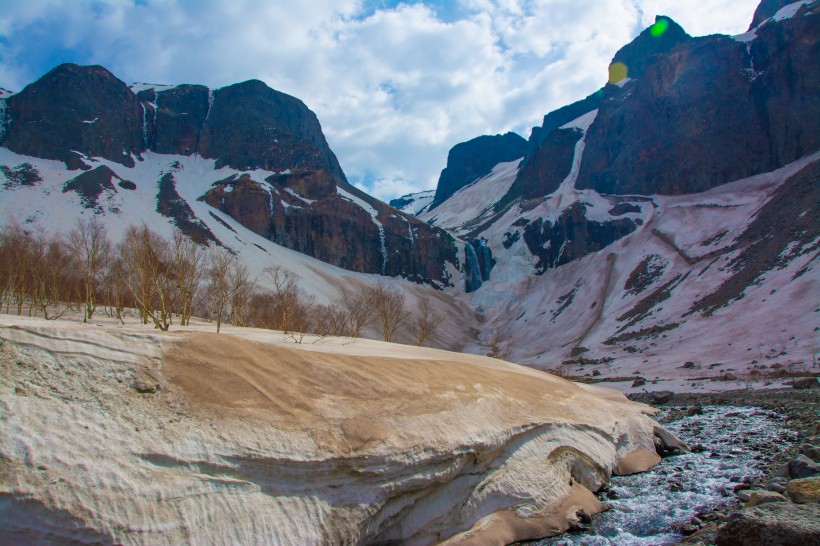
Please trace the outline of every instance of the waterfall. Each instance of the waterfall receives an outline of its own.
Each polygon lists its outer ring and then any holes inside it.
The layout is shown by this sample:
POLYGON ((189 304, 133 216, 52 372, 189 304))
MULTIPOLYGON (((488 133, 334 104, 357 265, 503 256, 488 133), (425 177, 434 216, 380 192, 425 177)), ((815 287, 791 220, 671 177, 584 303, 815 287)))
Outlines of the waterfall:
POLYGON ((475 250, 473 246, 470 242, 465 242, 465 288, 468 293, 475 291, 481 286, 482 282, 481 270, 475 250))
POLYGON ((490 275, 493 264, 493 260, 491 250, 487 245, 485 239, 481 239, 478 248, 476 249, 477 253, 477 257, 480 267, 481 276, 484 282, 490 280, 490 275))
POLYGON ((381 275, 384 276, 385 275, 388 258, 387 254, 386 241, 385 231, 383 226, 380 222, 376 222, 377 227, 379 232, 380 242, 380 247, 382 258, 382 268, 381 275))
POLYGON ((142 109, 143 115, 142 131, 143 139, 143 144, 146 150, 148 150, 148 139, 147 116, 147 111, 145 105, 140 101, 142 109))

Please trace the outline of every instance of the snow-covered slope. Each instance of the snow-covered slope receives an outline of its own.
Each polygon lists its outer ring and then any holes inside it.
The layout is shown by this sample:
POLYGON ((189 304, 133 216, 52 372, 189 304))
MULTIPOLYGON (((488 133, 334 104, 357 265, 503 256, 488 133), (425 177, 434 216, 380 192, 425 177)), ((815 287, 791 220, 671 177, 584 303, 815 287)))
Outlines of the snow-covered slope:
MULTIPOLYGON (((628 377, 637 372, 645 378, 667 380, 652 388, 703 388, 701 378, 735 377, 756 370, 765 376, 780 369, 802 370, 810 366, 820 350, 820 311, 816 308, 820 285, 817 188, 820 183, 820 152, 776 171, 727 184, 702 193, 678 196, 603 196, 592 190, 576 190, 566 185, 537 203, 518 203, 476 235, 486 239, 496 261, 490 280, 469 298, 472 305, 485 313, 482 341, 472 349, 482 352, 493 337, 508 343, 510 360, 577 376, 628 377), (527 240, 526 230, 539 220, 557 230, 559 218, 582 202, 582 220, 603 224, 628 218, 636 229, 603 248, 563 264, 543 267, 527 240), (764 227, 780 218, 788 228, 779 233, 775 225, 764 227)), ((462 204, 445 202, 435 212, 459 210, 462 204)), ((469 217, 460 217, 457 225, 470 225, 469 217)), ((583 152, 582 139, 575 154, 583 152)), ((737 389, 739 379, 729 384, 737 389)))
MULTIPOLYGON (((66 190, 66 184, 82 173, 68 170, 63 162, 19 155, 0 146, 0 163, 9 172, 0 174, 0 219, 1 223, 16 222, 25 228, 49 235, 64 234, 75 225, 78 218, 97 218, 104 222, 108 238, 118 242, 129 225, 144 225, 168 239, 179 225, 212 245, 216 241, 234 251, 264 289, 270 281, 262 271, 269 266, 282 266, 299 275, 301 288, 319 303, 326 303, 336 297, 344 286, 352 288, 383 279, 406 294, 410 309, 414 309, 419 298, 429 298, 439 315, 459 317, 443 324, 434 342, 436 346, 459 349, 472 339, 473 313, 465 303, 453 299, 431 287, 402 279, 348 271, 279 245, 253 232, 228 215, 210 206, 201 198, 216 181, 223 181, 231 176, 248 175, 251 183, 269 194, 270 203, 278 189, 264 180, 275 173, 261 170, 242 172, 227 167, 215 168, 214 161, 197 156, 165 155, 148 152, 131 168, 100 158, 84 158, 94 168, 105 167, 112 172, 110 184, 99 187, 77 186, 78 190, 66 190), (162 198, 167 207, 159 207, 160 181, 166 173, 173 173, 172 193, 162 198)), ((345 191, 344 200, 372 216, 372 206, 345 191)), ((287 189, 289 201, 298 203, 306 200, 292 189, 287 189)), ((400 334, 399 341, 410 342, 409 333, 400 334)), ((451 266, 449 274, 455 278, 460 272, 451 266)), ((231 184, 223 185, 227 191, 231 184)))
POLYGON ((592 493, 613 474, 642 471, 658 462, 654 441, 681 446, 645 414, 652 409, 630 402, 612 390, 577 385, 537 371, 487 358, 359 340, 323 338, 296 345, 275 332, 228 328, 221 334, 191 331, 161 334, 140 326, 87 325, 0 315, 0 489, 4 514, 0 542, 14 544, 114 543, 121 544, 430 544, 450 539, 449 544, 504 544, 563 532, 583 508, 590 515, 603 507, 592 493))

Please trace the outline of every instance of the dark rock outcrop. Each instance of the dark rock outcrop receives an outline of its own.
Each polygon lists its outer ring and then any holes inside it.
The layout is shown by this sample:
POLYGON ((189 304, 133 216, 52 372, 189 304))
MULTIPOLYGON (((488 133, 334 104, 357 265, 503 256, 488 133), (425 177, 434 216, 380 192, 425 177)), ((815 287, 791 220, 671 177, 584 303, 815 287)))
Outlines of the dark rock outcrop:
POLYGON ((528 144, 528 152, 525 159, 525 163, 533 156, 540 146, 545 138, 554 130, 598 108, 604 97, 604 90, 600 89, 584 98, 569 105, 560 108, 545 115, 543 121, 542 126, 533 128, 528 144))
POLYGON ((219 243, 217 239, 207 226, 199 219, 186 201, 177 193, 175 179, 172 171, 162 175, 157 185, 158 191, 156 196, 157 202, 157 212, 170 219, 181 232, 199 244, 219 243))
POLYGON ((565 210, 554 224, 539 218, 529 223, 524 230, 524 239, 531 253, 539 259, 536 269, 539 274, 544 273, 547 269, 557 267, 602 249, 617 240, 629 234, 638 227, 631 219, 619 219, 604 223, 587 220, 586 215, 586 206, 582 203, 576 203, 565 210))
MULTIPOLYGON (((750 45, 719 35, 679 40, 669 51, 658 51, 632 62, 643 68, 639 78, 621 88, 609 85, 595 121, 587 134, 585 152, 576 187, 595 189, 603 193, 674 194, 698 192, 738 179, 778 168, 820 148, 820 131, 814 121, 820 117, 820 65, 816 61, 820 52, 820 6, 816 3, 811 7, 804 6, 794 18, 779 22, 768 22, 757 30, 758 38, 750 45)), ((635 41, 645 40, 643 32, 635 41)))
POLYGON ((801 544, 817 544, 820 536, 820 504, 807 504, 803 505, 781 502, 775 502, 749 508, 730 514, 719 528, 716 542, 717 546, 789 546, 801 544))
POLYGON ((92 209, 97 209, 99 205, 99 199, 103 192, 117 193, 117 190, 113 184, 112 179, 121 181, 119 177, 107 166, 101 166, 83 173, 74 178, 67 181, 63 187, 63 193, 76 192, 79 196, 85 208, 92 209))
POLYGON ((441 173, 431 209, 440 204, 460 189, 473 181, 490 173, 498 163, 512 161, 525 156, 527 149, 527 141, 519 135, 510 132, 503 135, 481 136, 466 142, 458 144, 449 151, 447 165, 441 173))
MULTIPOLYGON (((162 154, 190 155, 199 151, 198 146, 201 131, 210 107, 210 92, 207 87, 200 85, 181 85, 155 93, 151 100, 144 100, 146 119, 146 132, 149 136, 146 144, 152 151, 162 154)), ((154 90, 146 90, 139 94, 140 98, 150 98, 149 94, 154 90)))
POLYGON ((142 110, 139 100, 127 86, 103 67, 64 64, 55 68, 20 92, 6 99, 6 127, 0 144, 17 153, 42 158, 59 160, 76 165, 77 157, 76 152, 104 158, 128 166, 135 164, 131 154, 137 155, 144 149, 142 134, 142 110))
POLYGON ((571 170, 576 143, 583 137, 583 132, 578 129, 553 129, 530 158, 523 162, 514 182, 507 193, 499 203, 497 208, 501 209, 504 205, 516 199, 531 199, 541 197, 556 191, 571 170))
POLYGON ((42 182, 42 177, 35 167, 28 163, 22 163, 13 168, 5 165, 0 165, 0 171, 6 180, 3 184, 4 189, 9 189, 19 187, 32 187, 42 182))
POLYGON ((444 267, 445 262, 459 263, 454 239, 444 231, 430 226, 414 217, 401 213, 344 182, 339 182, 326 171, 305 171, 289 175, 277 175, 266 178, 267 189, 247 175, 225 179, 215 183, 202 199, 213 207, 229 215, 254 232, 276 243, 348 270, 392 276, 402 276, 416 282, 429 282, 441 287, 453 284, 444 267), (342 190, 367 203, 377 211, 377 220, 382 226, 382 232, 369 213, 357 204, 336 192, 337 184, 342 190))

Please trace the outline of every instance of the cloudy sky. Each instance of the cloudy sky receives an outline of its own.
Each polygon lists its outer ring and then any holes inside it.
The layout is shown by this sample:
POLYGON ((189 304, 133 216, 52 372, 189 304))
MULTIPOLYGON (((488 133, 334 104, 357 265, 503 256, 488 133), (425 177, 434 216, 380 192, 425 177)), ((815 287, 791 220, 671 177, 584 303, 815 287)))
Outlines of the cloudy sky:
POLYGON ((2 0, 0 11, 0 86, 17 91, 59 63, 102 64, 125 82, 196 83, 218 87, 254 78, 303 100, 318 115, 329 142, 350 180, 384 200, 413 191, 434 187, 451 146, 480 135, 514 131, 526 137, 548 111, 588 95, 606 82, 608 64, 616 51, 654 21, 655 14, 669 15, 693 35, 745 32, 759 0, 436 0, 400 2, 389 0, 2 0))

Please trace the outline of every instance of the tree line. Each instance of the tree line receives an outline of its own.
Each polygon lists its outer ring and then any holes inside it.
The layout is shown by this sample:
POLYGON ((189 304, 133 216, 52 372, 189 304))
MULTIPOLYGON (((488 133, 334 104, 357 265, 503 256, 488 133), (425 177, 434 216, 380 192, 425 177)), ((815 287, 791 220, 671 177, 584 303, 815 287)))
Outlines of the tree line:
POLYGON ((223 324, 280 330, 301 342, 305 334, 358 337, 369 324, 378 330, 385 341, 394 341, 400 331, 405 330, 418 346, 427 343, 442 321, 427 298, 420 299, 411 313, 405 293, 382 280, 355 288, 342 287, 338 297, 326 304, 319 304, 300 287, 298 274, 281 265, 265 267, 260 278, 256 278, 231 250, 224 246, 200 246, 176 229, 169 240, 144 225, 128 227, 120 243, 111 242, 100 220, 80 218, 64 237, 31 232, 12 222, 0 228, 0 287, 4 312, 55 319, 70 311, 82 312, 84 323, 100 311, 122 322, 125 313, 135 313, 143 323, 166 332, 172 325, 187 326, 194 315, 214 323, 218 333, 223 324))

